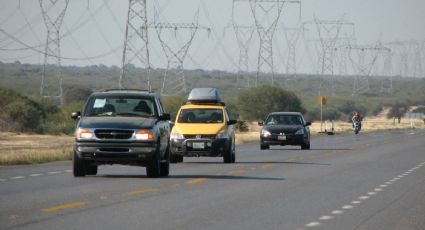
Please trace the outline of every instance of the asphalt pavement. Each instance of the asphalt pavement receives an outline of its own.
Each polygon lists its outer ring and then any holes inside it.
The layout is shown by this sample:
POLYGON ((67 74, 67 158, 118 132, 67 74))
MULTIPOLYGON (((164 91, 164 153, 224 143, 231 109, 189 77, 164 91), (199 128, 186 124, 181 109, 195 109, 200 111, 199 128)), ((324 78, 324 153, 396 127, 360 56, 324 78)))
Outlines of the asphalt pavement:
POLYGON ((310 150, 301 150, 297 147, 272 146, 270 150, 260 150, 259 142, 241 145, 236 148, 237 159, 235 164, 223 164, 221 158, 185 158, 184 163, 172 164, 170 176, 166 178, 147 178, 143 167, 113 165, 100 167, 98 175, 76 178, 72 176, 70 161, 33 165, 0 167, 0 229, 144 229, 183 229, 187 230, 212 229, 222 230, 273 229, 293 230, 320 229, 425 230, 425 130, 418 129, 353 135, 347 134, 313 137, 310 150))

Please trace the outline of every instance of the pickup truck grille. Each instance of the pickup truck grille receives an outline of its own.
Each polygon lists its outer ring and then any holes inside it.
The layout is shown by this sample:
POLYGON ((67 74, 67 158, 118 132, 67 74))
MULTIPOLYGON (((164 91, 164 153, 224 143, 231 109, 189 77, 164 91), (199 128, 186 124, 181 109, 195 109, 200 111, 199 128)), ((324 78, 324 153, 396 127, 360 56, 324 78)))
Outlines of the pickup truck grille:
POLYGON ((95 130, 95 134, 98 139, 130 139, 132 136, 134 131, 130 130, 95 130))

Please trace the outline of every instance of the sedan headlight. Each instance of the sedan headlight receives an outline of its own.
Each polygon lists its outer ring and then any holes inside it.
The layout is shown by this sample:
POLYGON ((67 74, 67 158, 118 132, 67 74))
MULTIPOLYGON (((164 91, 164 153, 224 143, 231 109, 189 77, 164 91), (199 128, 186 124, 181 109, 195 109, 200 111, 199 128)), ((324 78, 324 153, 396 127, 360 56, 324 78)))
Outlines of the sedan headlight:
POLYGON ((271 133, 268 131, 264 129, 261 130, 261 135, 265 137, 271 136, 271 133))
POLYGON ((76 131, 75 135, 77 140, 90 140, 94 138, 94 133, 89 129, 82 128, 78 128, 76 131))
POLYGON ((304 133, 304 129, 300 129, 298 130, 297 130, 295 134, 298 135, 303 135, 304 133))
POLYGON ((184 136, 180 133, 171 133, 170 135, 170 139, 175 140, 180 140, 184 139, 184 136))

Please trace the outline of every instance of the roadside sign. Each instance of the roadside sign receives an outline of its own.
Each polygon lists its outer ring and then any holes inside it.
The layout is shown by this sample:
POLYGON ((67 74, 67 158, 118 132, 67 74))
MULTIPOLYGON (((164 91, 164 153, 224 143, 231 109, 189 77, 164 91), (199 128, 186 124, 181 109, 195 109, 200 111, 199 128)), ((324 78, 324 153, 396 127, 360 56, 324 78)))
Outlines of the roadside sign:
POLYGON ((316 97, 318 105, 326 105, 327 101, 327 100, 326 96, 317 96, 317 99, 316 97))

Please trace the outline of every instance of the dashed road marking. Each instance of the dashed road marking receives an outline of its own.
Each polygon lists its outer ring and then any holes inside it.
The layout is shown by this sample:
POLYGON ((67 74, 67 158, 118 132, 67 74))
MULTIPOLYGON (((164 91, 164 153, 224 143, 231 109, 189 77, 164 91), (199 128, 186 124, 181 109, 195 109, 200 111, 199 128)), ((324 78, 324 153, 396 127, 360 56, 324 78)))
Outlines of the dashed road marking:
POLYGON ((352 201, 351 204, 360 204, 362 202, 360 201, 354 200, 356 201, 352 201))
POLYGON ((67 209, 75 208, 83 206, 88 204, 84 201, 77 201, 79 202, 75 202, 64 204, 59 205, 47 208, 41 209, 44 212, 56 212, 61 211, 67 209))
POLYGON ((369 196, 360 196, 359 198, 360 200, 364 200, 369 199, 369 196))
POLYGON ((37 177, 43 175, 43 174, 38 173, 36 174, 31 174, 28 176, 33 177, 37 177))
POLYGON ((0 182, 3 182, 8 180, 0 178, 0 182))
POLYGON ((332 216, 323 216, 318 219, 320 220, 329 220, 335 218, 332 216))
POLYGON ((371 195, 376 195, 376 192, 369 192, 366 194, 371 195))
POLYGON ((151 188, 146 188, 142 189, 126 192, 125 195, 130 196, 134 196, 143 194, 148 193, 157 192, 161 191, 159 189, 151 188))
POLYGON ((62 173, 59 171, 50 171, 52 172, 47 172, 48 175, 52 175, 62 173))
POLYGON ((350 205, 345 205, 340 208, 345 209, 350 209, 354 208, 354 206, 350 205))
POLYGON ((322 224, 319 222, 311 222, 305 225, 307 227, 314 227, 319 226, 322 224))
POLYGON ((384 190, 380 188, 375 188, 374 191, 379 192, 384 190))
POLYGON ((207 180, 207 178, 195 178, 197 179, 192 179, 185 182, 187 184, 194 184, 201 183, 207 180))
POLYGON ((16 180, 26 178, 23 176, 17 176, 9 178, 12 180, 16 180))
POLYGON ((330 212, 335 215, 342 214, 344 213, 344 211, 338 210, 333 210, 335 211, 330 212))

